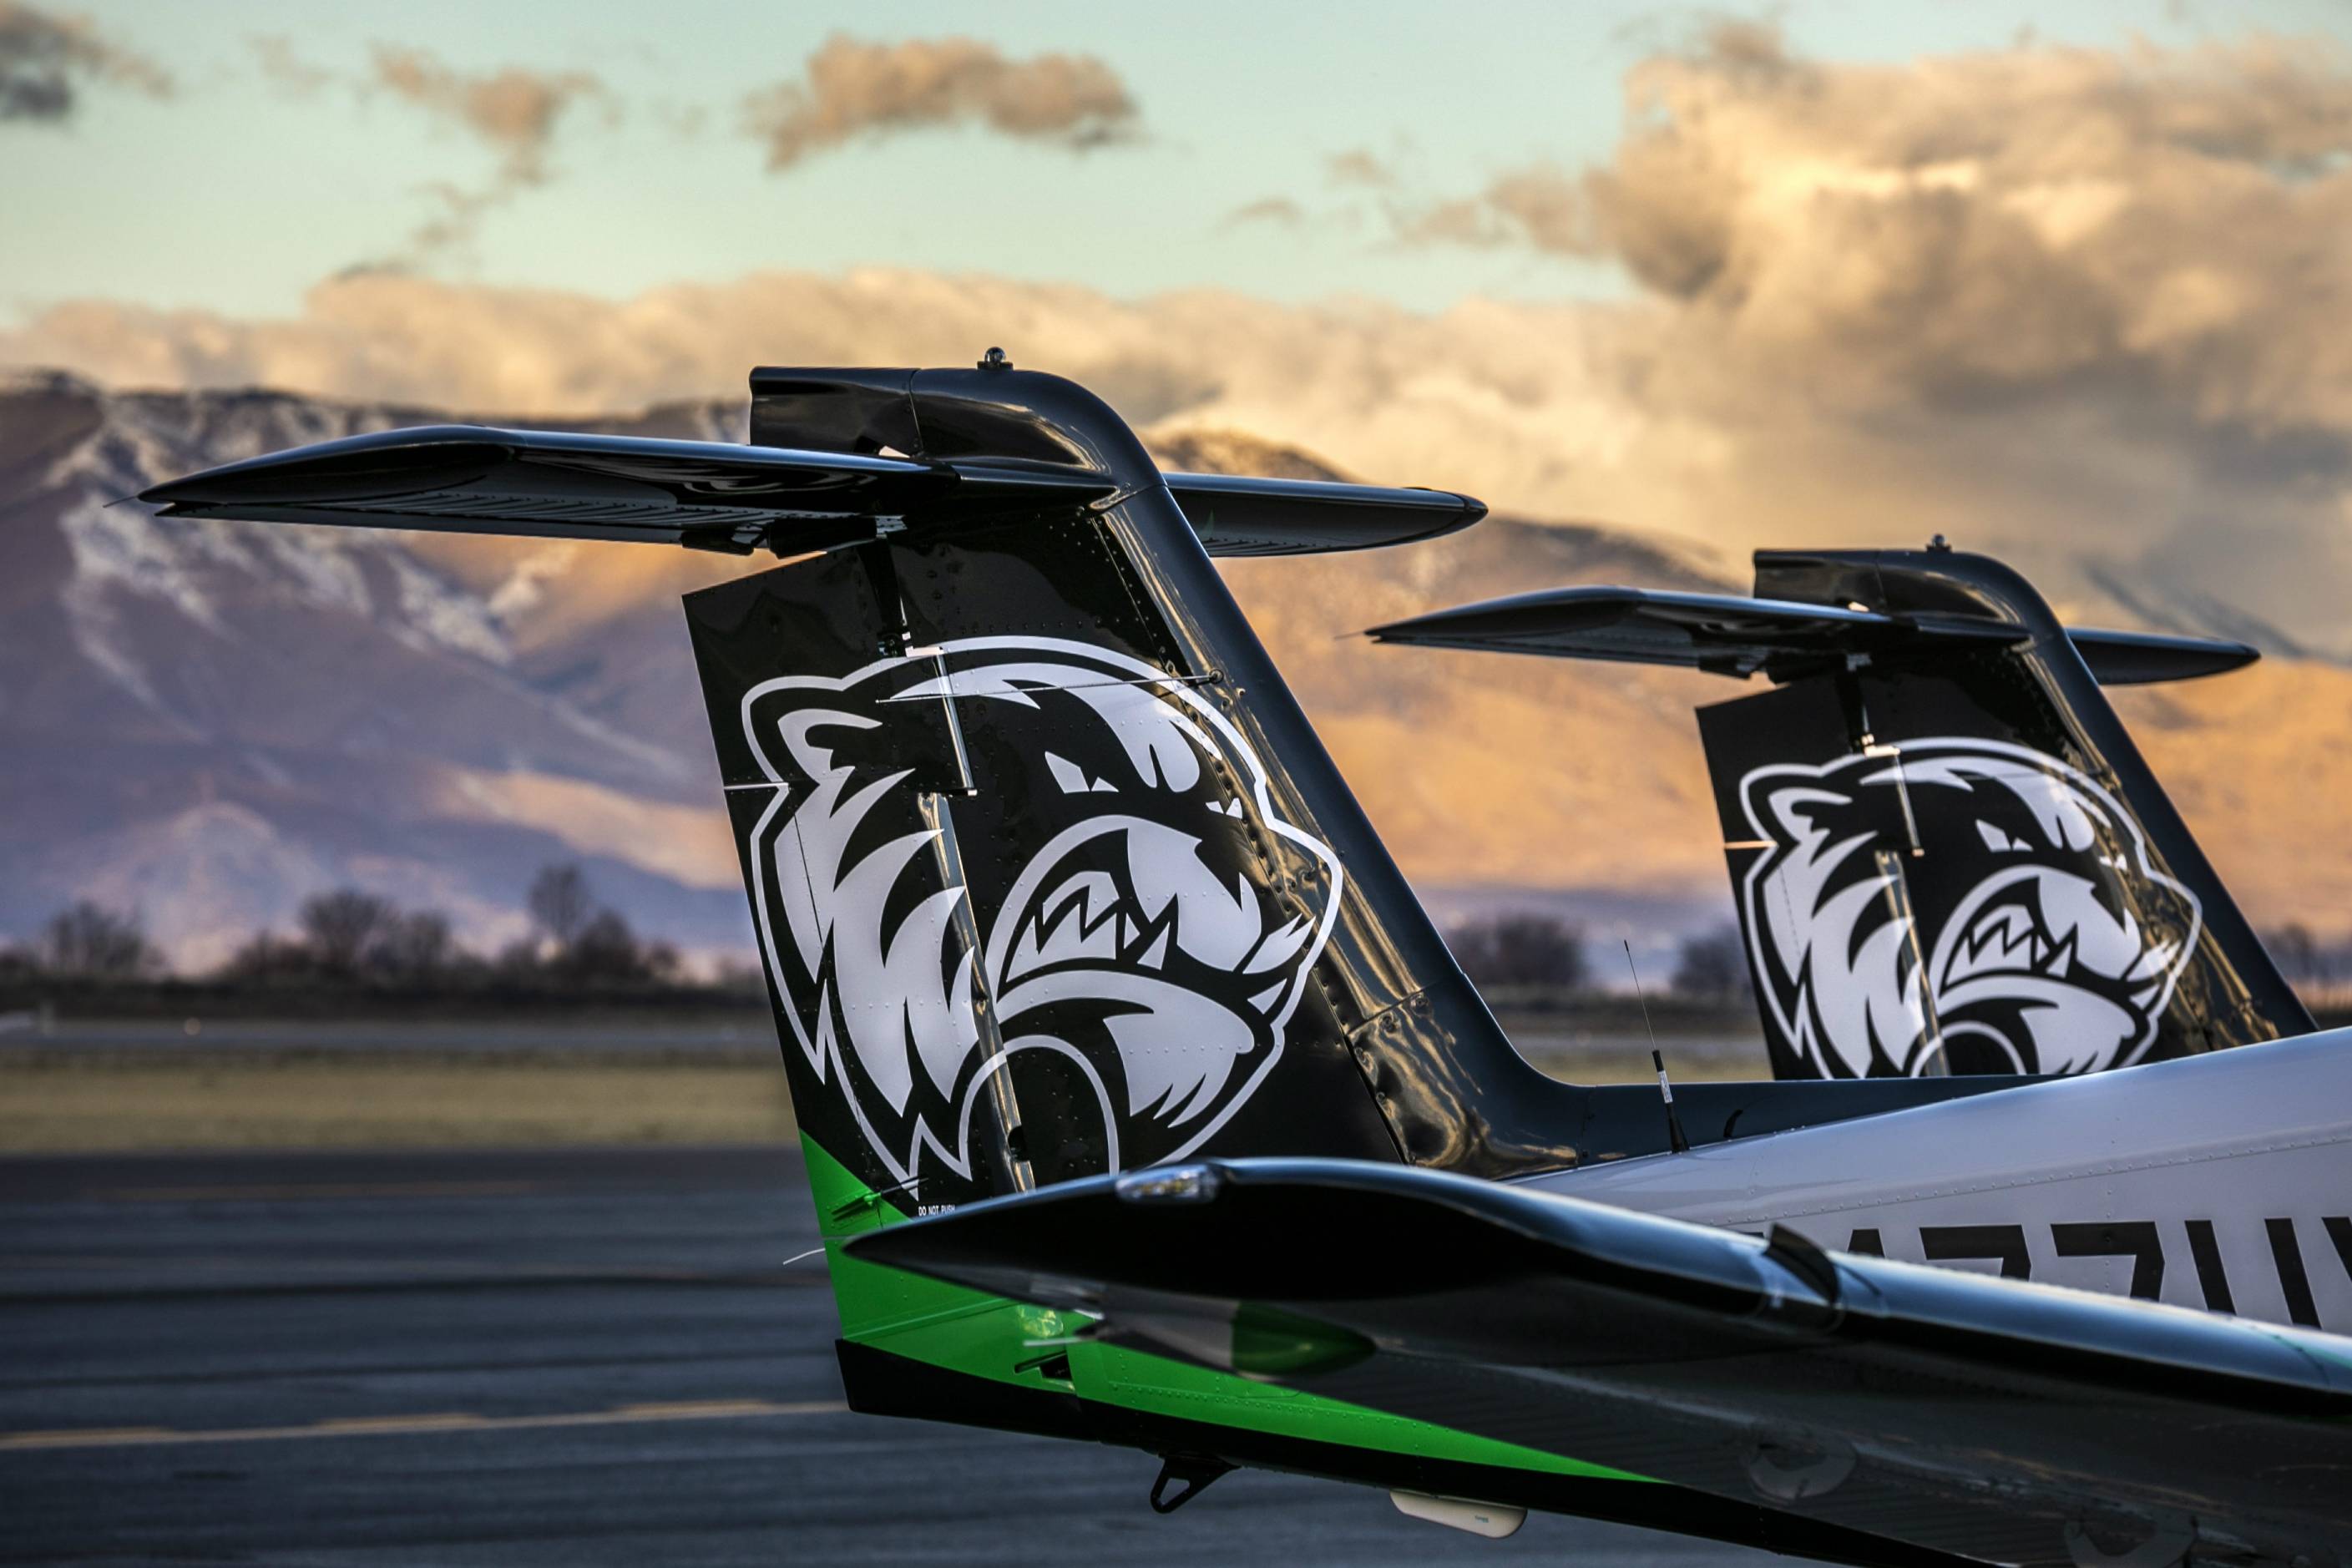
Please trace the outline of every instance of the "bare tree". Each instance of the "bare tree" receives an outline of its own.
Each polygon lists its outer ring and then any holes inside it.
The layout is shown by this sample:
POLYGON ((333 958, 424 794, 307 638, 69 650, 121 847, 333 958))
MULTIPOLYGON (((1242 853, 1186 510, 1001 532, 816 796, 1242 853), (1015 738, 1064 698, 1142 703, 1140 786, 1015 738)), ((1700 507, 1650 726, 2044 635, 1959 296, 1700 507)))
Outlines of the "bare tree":
POLYGON ((284 939, 265 929, 250 935, 236 948, 217 973, 222 979, 236 983, 267 983, 287 976, 307 976, 313 964, 307 946, 299 942, 284 939))
POLYGON ((390 900, 360 889, 346 888, 314 896, 302 904, 298 918, 307 949, 320 966, 340 973, 356 973, 376 942, 401 919, 390 900))
POLYGON ((595 914, 593 898, 584 873, 575 862, 546 866, 535 877, 527 894, 527 907, 534 923, 543 936, 560 950, 570 952, 595 914))
POLYGON ((625 917, 610 908, 600 909, 582 929, 564 956, 563 964, 589 980, 613 984, 668 984, 677 981, 682 965, 677 948, 665 941, 641 941, 625 917))
POLYGON ((764 971, 759 962, 738 956, 729 956, 719 961, 716 973, 710 983, 718 991, 749 996, 765 996, 766 989, 764 971))
POLYGON ((635 977, 641 963, 636 936, 625 918, 609 908, 599 910, 583 925, 568 946, 567 957, 578 966, 597 974, 616 977, 635 977))
POLYGON ((148 942, 137 915, 110 910, 92 901, 81 900, 58 913, 46 924, 40 946, 48 968, 59 973, 80 977, 128 980, 160 969, 161 956, 148 942))
POLYGON ((686 981, 683 957, 677 946, 667 940, 655 940, 642 944, 640 951, 643 969, 647 979, 665 985, 677 985, 686 981))
POLYGON ((2262 939, 2284 977, 2293 984, 2318 984, 2331 978, 2328 972, 2332 967, 2308 927, 2299 922, 2293 922, 2264 934, 2262 939))
POLYGON ((1588 978, 1582 929, 1554 915, 1516 911, 1465 922, 1449 937, 1449 944, 1466 974, 1481 986, 1542 988, 1565 991, 1580 988, 1588 978))
POLYGON ((1748 1001, 1752 995, 1752 982, 1742 939, 1737 926, 1727 926, 1685 937, 1678 948, 1676 967, 1671 981, 1674 991, 1689 998, 1721 1005, 1748 1001))
POLYGON ((438 975, 448 970, 458 955, 451 921, 437 910, 418 910, 394 915, 375 941, 369 956, 373 963, 394 974, 413 978, 438 975))

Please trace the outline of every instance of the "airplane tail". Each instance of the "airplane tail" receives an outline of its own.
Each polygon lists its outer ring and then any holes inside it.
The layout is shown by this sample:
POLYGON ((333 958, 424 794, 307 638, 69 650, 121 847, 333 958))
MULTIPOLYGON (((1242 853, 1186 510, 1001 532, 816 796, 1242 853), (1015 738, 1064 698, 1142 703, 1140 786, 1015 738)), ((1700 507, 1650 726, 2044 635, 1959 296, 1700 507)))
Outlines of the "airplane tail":
MULTIPOLYGON (((688 595, 688 617, 814 1191, 829 1241, 929 1208, 1198 1155, 1353 1156, 1498 1178, 1670 1148, 1669 1122, 1654 1087, 1561 1084, 1520 1058, 1454 962, 1216 573, 1211 556, 1359 548, 1429 538, 1475 521, 1480 504, 1445 492, 1161 473, 1112 410, 1071 382, 990 363, 972 370, 763 370, 753 373, 750 446, 451 426, 373 434, 231 465, 149 491, 171 514, 646 542, 781 558, 775 567, 688 595)), ((1996 1087, 1982 1080, 1688 1085, 1675 1104, 1693 1144, 1851 1117, 1996 1087)), ((835 1283, 850 1338, 926 1320, 930 1308, 836 1257, 835 1283)))
POLYGON ((2134 744, 2101 689, 2215 674, 2253 660, 2253 648, 2205 639, 2065 628, 2021 575, 1986 556, 1929 551, 1759 552, 1755 598, 1575 588, 1441 612, 1375 632, 1385 640, 1676 664, 1738 677, 1765 673, 1775 689, 1701 708, 1698 714, 1757 1000, 1776 1073, 1783 1079, 1983 1073, 2078 1073, 2305 1033, 2313 1026, 2134 744))
MULTIPOLYGON (((1495 1033, 1214 572, 1205 547, 1278 548, 1286 487, 1176 480, 1202 530, 1123 422, 1077 385, 1034 372, 756 372, 752 438, 764 446, 996 463, 1072 484, 1071 500, 876 531, 866 541, 689 595, 687 608, 803 1132, 868 1186, 925 1208, 1180 1158, 1210 1144, 1389 1160, 1462 1133, 1404 1088, 1377 1082, 1394 1037, 1495 1033)), ((1429 529, 1473 521, 1484 509, 1453 494, 1286 487, 1290 547, 1314 546, 1313 511, 1429 529)))

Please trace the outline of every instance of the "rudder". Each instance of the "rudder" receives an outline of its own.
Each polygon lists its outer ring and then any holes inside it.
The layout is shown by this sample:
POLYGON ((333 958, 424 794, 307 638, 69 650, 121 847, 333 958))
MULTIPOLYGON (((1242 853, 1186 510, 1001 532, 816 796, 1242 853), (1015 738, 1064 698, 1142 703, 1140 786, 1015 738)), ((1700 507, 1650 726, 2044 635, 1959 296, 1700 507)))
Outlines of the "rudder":
POLYGON ((1923 640, 1852 655, 1763 694, 1700 709, 1699 717, 1760 1012, 1780 1077, 1934 1072, 2079 1073, 2304 1033, 2313 1027, 2116 716, 2085 653, 2149 680, 2190 663, 2200 649, 2176 640, 2069 633, 2023 577, 1992 559, 1948 551, 1758 553, 1759 598, 1851 606, 1907 620, 2000 628, 2004 637, 1923 640))
POLYGON ((1494 1030, 1362 820, 1141 447, 1107 407, 1071 384, 1026 372, 763 372, 755 376, 754 434, 766 441, 937 458, 951 454, 1101 476, 1116 488, 1106 500, 905 528, 688 596, 687 608, 803 1132, 866 1184, 918 1209, 1208 1150, 1398 1159, 1429 1120, 1367 1078, 1383 1029, 1494 1030))

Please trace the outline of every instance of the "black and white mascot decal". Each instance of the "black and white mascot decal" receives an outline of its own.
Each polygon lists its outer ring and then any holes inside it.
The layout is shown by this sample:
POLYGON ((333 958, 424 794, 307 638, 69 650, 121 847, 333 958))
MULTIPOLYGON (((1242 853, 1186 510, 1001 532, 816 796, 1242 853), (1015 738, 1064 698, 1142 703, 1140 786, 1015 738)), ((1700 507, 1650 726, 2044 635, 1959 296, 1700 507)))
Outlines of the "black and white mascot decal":
POLYGON ((1743 915, 1763 1007, 1807 1072, 1831 1078, 1938 1070, 2079 1074, 2132 1063, 2149 1047, 2200 929, 2200 907, 2188 888, 2155 868, 2138 823, 2093 780, 2053 756, 2003 742, 1934 737, 1816 766, 1783 763, 1754 769, 1740 781, 1742 807, 1763 849, 1742 879, 1743 915))
POLYGON ((1041 1178, 1139 1166, 1185 1155, 1222 1126, 1267 1078, 1337 910, 1342 871, 1328 848, 1280 816, 1258 757, 1233 724, 1192 689, 1151 666, 1081 642, 982 637, 879 661, 845 679, 786 678, 757 685, 742 700, 744 731, 775 793, 748 837, 758 931, 797 1048, 893 1179, 919 1185, 924 1202, 972 1192, 975 1101, 1000 1066, 1028 1082, 1021 1101, 1041 1178), (926 794, 949 796, 952 843, 924 815, 926 794), (994 1014, 992 1046, 979 1006, 994 1014))

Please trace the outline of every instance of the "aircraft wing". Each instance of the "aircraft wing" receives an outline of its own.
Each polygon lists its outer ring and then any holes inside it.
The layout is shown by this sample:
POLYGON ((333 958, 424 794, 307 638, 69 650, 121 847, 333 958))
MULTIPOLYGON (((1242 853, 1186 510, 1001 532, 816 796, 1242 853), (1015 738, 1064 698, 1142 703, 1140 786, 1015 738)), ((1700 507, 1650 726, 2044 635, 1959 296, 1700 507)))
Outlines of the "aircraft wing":
MULTIPOLYGON (((875 454, 465 426, 436 426, 371 433, 258 457, 153 487, 138 497, 170 515, 677 544, 738 554, 765 547, 783 555, 871 540, 880 518, 917 524, 1087 506, 1118 489, 1108 475, 1079 465, 1016 458, 962 458, 929 461, 875 454)), ((1482 503, 1451 492, 1212 475, 1168 474, 1165 481, 1211 554, 1296 554, 1376 547, 1452 533, 1485 516, 1482 503)))
POLYGON ((2115 1298, 1821 1250, 1783 1230, 1763 1239, 1425 1170, 1339 1161, 1257 1160, 1161 1168, 1046 1188, 865 1235, 848 1245, 857 1257, 1030 1301, 1100 1315, 1099 1338, 1984 1562, 2163 1568, 2184 1558, 2332 1562, 2352 1548, 2352 1340, 2115 1298))

